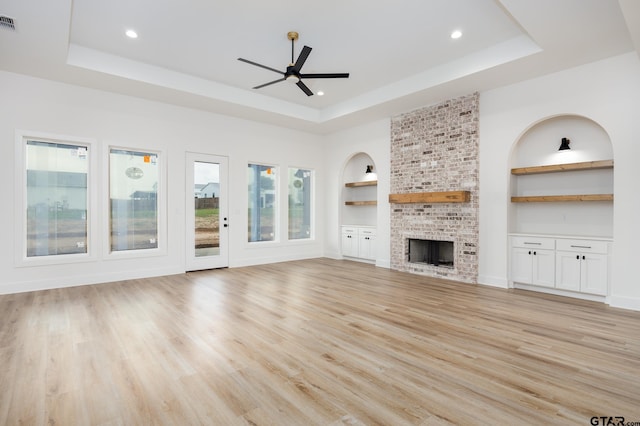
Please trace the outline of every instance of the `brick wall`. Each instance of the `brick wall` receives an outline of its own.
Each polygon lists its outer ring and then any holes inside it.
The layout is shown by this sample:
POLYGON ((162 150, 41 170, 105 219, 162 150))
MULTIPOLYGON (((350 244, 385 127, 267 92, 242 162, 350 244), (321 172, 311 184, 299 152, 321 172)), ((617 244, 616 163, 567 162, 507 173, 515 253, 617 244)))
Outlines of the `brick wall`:
POLYGON ((407 193, 439 191, 468 190, 471 196, 469 203, 421 204, 391 204, 391 269, 473 283, 477 283, 478 257, 478 139, 479 95, 475 93, 394 117, 391 122, 391 176, 390 193, 407 193), (408 247, 407 238, 432 239, 454 242, 455 257, 453 268, 411 263, 407 261, 408 247))

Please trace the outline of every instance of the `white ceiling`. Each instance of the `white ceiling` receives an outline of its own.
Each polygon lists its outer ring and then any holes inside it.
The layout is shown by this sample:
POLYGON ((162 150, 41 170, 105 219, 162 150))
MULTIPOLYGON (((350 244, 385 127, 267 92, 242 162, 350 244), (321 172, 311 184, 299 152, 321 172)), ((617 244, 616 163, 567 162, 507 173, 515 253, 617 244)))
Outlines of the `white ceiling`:
POLYGON ((226 1, 204 0, 0 0, 0 14, 15 19, 16 31, 0 28, 0 69, 237 116, 320 133, 324 133, 427 105, 449 97, 490 89, 622 53, 640 49, 640 2, 633 0, 397 0, 393 2, 362 0, 246 0, 226 1), (307 97, 296 85, 284 81, 255 91, 252 87, 279 78, 276 73, 238 61, 238 56, 284 71, 291 59, 291 45, 285 34, 295 30, 301 35, 295 46, 295 58, 304 44, 313 48, 302 73, 350 72, 350 79, 304 80, 312 91, 324 90, 325 95, 307 97), (123 34, 128 29, 136 29, 140 37, 132 41, 123 34), (449 35, 458 28, 464 35, 455 41, 449 35))

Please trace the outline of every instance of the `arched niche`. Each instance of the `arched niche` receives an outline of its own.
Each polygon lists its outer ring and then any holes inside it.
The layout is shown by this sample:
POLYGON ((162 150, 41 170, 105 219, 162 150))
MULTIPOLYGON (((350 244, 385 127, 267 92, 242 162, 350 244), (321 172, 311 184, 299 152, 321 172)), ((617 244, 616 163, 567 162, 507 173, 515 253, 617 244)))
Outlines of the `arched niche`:
POLYGON ((596 122, 586 117, 575 115, 561 115, 546 118, 531 125, 521 136, 516 143, 512 151, 511 162, 511 167, 526 167, 532 165, 562 164, 613 158, 613 151, 610 139, 606 131, 596 122), (570 140, 570 149, 561 151, 559 149, 563 137, 570 140))
POLYGON ((600 162, 613 159, 613 149, 609 135, 602 126, 587 117, 569 114, 548 117, 533 124, 524 131, 513 147, 510 158, 510 193, 512 197, 509 203, 509 233, 515 233, 602 237, 611 237, 613 233, 613 204, 611 200, 601 201, 513 202, 514 196, 519 197, 560 196, 565 195, 576 196, 580 194, 613 194, 613 167, 515 175, 513 169, 582 163, 600 162), (570 149, 559 150, 563 138, 568 139, 570 149))
POLYGON ((376 226, 377 220, 377 168, 372 158, 367 154, 362 151, 351 156, 346 162, 343 169, 341 184, 341 225, 353 225, 376 226))

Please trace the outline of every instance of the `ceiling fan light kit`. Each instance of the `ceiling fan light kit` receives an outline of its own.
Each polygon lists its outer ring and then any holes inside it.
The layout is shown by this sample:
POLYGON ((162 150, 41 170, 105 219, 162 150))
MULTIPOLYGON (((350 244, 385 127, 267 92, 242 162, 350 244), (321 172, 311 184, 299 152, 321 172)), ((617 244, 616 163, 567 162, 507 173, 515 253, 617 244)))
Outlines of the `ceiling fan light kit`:
POLYGON ((348 78, 350 73, 332 73, 310 74, 302 74, 301 69, 308 57, 312 49, 312 47, 304 46, 297 59, 294 63, 294 44, 300 35, 294 31, 287 32, 287 37, 291 42, 291 62, 286 68, 285 72, 242 58, 238 58, 238 60, 259 67, 281 74, 282 78, 253 87, 253 89, 257 89, 283 81, 289 81, 294 83, 308 96, 312 96, 313 92, 304 84, 303 79, 334 78, 348 78))

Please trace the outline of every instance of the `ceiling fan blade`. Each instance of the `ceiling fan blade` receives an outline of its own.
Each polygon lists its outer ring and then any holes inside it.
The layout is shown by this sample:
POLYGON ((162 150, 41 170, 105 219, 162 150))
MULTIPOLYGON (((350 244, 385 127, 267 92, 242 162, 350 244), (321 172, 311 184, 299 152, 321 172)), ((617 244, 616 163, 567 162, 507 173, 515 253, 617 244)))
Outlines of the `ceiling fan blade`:
POLYGON ((304 46, 294 66, 294 71, 295 69, 298 73, 302 67, 307 59, 312 49, 311 47, 305 46, 304 46))
POLYGON ((299 81, 295 84, 308 96, 312 96, 313 94, 313 92, 301 81, 299 81))
POLYGON ((242 58, 238 58, 238 60, 249 64, 263 68, 280 74, 284 76, 284 72, 264 65, 248 60, 242 58))
POLYGON ((316 79, 319 78, 347 78, 349 77, 349 73, 325 73, 321 74, 300 74, 300 78, 316 79))
POLYGON ((287 80, 285 78, 281 78, 258 86, 254 87, 253 88, 253 89, 257 89, 273 84, 279 82, 287 80))

